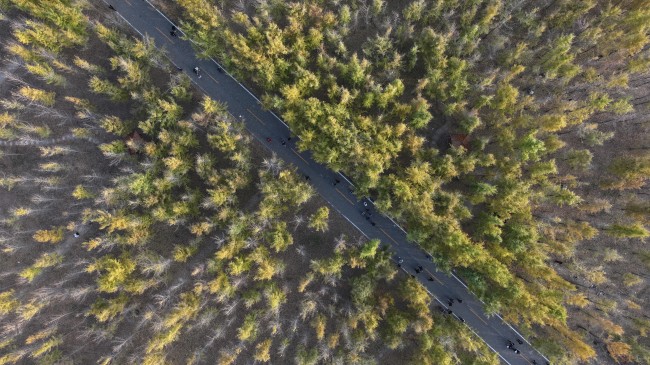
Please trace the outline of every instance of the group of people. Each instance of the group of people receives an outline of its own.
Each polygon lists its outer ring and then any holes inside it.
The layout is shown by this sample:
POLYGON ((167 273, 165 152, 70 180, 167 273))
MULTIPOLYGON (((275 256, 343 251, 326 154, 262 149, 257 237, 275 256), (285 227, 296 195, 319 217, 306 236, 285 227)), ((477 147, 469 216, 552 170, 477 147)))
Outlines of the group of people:
MULTIPOLYGON (((508 339, 507 348, 512 350, 517 354, 521 353, 520 352, 519 350, 514 347, 514 343, 508 339)), ((521 345, 524 342, 520 339, 516 339, 517 343, 521 345)))

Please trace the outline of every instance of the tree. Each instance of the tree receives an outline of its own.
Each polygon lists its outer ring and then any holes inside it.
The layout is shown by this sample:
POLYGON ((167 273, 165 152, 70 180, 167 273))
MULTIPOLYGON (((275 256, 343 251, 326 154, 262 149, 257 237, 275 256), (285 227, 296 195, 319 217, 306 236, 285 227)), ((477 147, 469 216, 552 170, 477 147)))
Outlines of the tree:
POLYGON ((391 349, 395 349, 402 345, 404 334, 407 330, 410 322, 407 316, 396 309, 393 309, 388 312, 382 334, 383 339, 387 342, 387 346, 391 349))
POLYGON ((258 329, 257 317, 255 313, 251 313, 246 316, 243 323, 237 331, 237 336, 240 341, 252 341, 256 338, 258 329))
POLYGON ((128 302, 128 296, 124 293, 120 293, 119 296, 108 300, 100 297, 93 304, 88 314, 95 316, 99 322, 105 322, 110 320, 123 312, 128 302))
POLYGON ((572 149, 567 152, 565 160, 570 167, 574 169, 585 170, 590 166, 593 155, 589 150, 585 149, 579 150, 572 149))
POLYGON ((603 145, 603 143, 609 140, 614 137, 614 132, 602 132, 597 129, 598 125, 594 123, 586 123, 579 126, 578 134, 583 141, 590 147, 603 145))
POLYGON ((35 278, 35 277, 41 273, 43 269, 57 265, 63 262, 63 256, 55 252, 53 253, 45 253, 40 256, 31 266, 23 270, 19 275, 19 276, 31 283, 35 278))
POLYGON ((632 224, 612 224, 604 230, 610 235, 617 238, 645 238, 650 236, 650 232, 640 223, 637 222, 632 224))
POLYGON ((608 171, 617 178, 617 180, 611 181, 606 181, 604 184, 606 188, 621 190, 628 189, 637 189, 645 185, 646 180, 650 177, 650 153, 639 156, 623 156, 615 158, 608 168, 608 171))
POLYGON ((295 361, 299 365, 317 365, 319 357, 318 349, 312 346, 309 350, 302 345, 300 345, 296 353, 295 361))
POLYGON ((50 243, 54 244, 58 243, 62 241, 64 236, 64 227, 57 227, 59 228, 48 230, 39 230, 34 233, 33 238, 35 241, 43 243, 50 243))
POLYGON ((14 298, 14 289, 0 293, 0 315, 5 315, 10 313, 14 311, 19 307, 20 303, 17 299, 14 298))
POLYGON ((327 318, 322 314, 318 314, 312 321, 312 326, 313 326, 316 333, 316 338, 320 341, 324 339, 325 335, 326 328, 327 322, 327 318))
POLYGON ((547 77, 552 79, 557 77, 570 79, 577 75, 580 70, 580 66, 574 64, 575 56, 572 51, 572 45, 574 38, 574 34, 565 34, 567 35, 562 35, 555 39, 546 52, 542 59, 541 65, 546 74, 547 77))
POLYGON ((380 242, 378 239, 373 239, 364 244, 361 249, 359 253, 359 257, 363 259, 367 259, 370 260, 374 258, 377 253, 377 249, 379 248, 380 242))
POLYGON ((90 199, 94 198, 94 194, 88 191, 85 187, 81 185, 77 185, 72 193, 72 195, 76 200, 90 199))
POLYGON ((53 106, 55 102, 55 92, 48 92, 40 89, 34 88, 27 86, 22 86, 18 91, 18 95, 30 101, 42 104, 46 106, 53 106))
POLYGON ((269 238, 271 241, 271 247, 277 252, 282 252, 286 250, 289 246, 293 244, 293 238, 291 234, 287 229, 287 225, 286 222, 274 222, 274 228, 269 234, 269 238))
POLYGON ((128 99, 128 93, 123 89, 107 80, 103 80, 96 76, 93 76, 89 81, 89 85, 91 90, 96 93, 106 95, 110 97, 114 101, 124 101, 128 99))
POLYGON ((328 227, 329 208, 325 207, 320 207, 315 213, 310 216, 309 223, 309 227, 317 231, 322 232, 327 231, 328 227))
POLYGON ((272 339, 268 339, 266 340, 261 342, 256 345, 256 350, 254 356, 254 360, 262 362, 266 362, 270 361, 270 350, 272 343, 272 339))
POLYGON ((97 259, 86 267, 86 272, 104 272, 97 280, 98 291, 103 292, 112 293, 118 291, 118 289, 132 282, 132 275, 136 268, 136 262, 125 252, 118 259, 110 255, 103 256, 101 259, 97 259))
POLYGON ((631 346, 623 342, 607 342, 607 349, 610 355, 617 363, 622 363, 620 362, 626 363, 632 361, 632 356, 630 352, 631 346))

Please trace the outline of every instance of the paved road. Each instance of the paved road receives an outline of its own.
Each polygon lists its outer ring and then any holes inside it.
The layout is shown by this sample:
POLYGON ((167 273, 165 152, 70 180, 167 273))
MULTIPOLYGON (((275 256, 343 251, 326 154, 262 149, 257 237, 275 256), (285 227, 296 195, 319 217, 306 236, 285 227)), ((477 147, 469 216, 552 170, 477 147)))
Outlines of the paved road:
MULTIPOLYGON (((400 266, 403 270, 419 279, 435 299, 434 306, 447 311, 457 319, 464 322, 472 331, 482 338, 491 349, 496 352, 504 364, 546 364, 547 360, 528 343, 517 331, 498 316, 486 317, 481 301, 468 291, 467 287, 454 275, 449 276, 437 271, 436 267, 425 252, 415 244, 408 243, 405 232, 390 219, 375 212, 372 201, 366 200, 358 201, 352 193, 353 184, 342 176, 315 162, 309 152, 298 153, 295 145, 296 137, 289 140, 290 130, 275 114, 263 110, 258 99, 212 60, 198 60, 189 42, 170 35, 172 22, 145 0, 107 0, 115 9, 115 15, 128 23, 141 35, 147 34, 153 39, 158 47, 166 49, 169 59, 190 76, 202 91, 216 100, 226 102, 232 115, 243 119, 250 133, 284 160, 296 166, 301 173, 309 177, 309 181, 325 200, 366 236, 390 244, 395 252, 396 266, 398 256, 402 261, 400 266), (200 78, 191 71, 196 65, 201 69, 200 78), (510 340, 519 353, 507 347, 510 340), (419 265, 423 268, 421 274, 414 271, 419 265)), ((107 12, 112 12, 106 3, 107 12)))

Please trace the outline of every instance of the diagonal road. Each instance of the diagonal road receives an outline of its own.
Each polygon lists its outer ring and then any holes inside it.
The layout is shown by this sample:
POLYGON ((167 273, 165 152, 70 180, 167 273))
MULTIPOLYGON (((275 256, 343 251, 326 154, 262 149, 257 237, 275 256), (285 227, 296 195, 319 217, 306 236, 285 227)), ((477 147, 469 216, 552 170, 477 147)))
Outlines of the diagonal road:
POLYGON ((486 316, 481 301, 469 291, 463 282, 452 273, 450 276, 438 271, 434 264, 420 247, 407 241, 405 231, 389 218, 376 213, 372 201, 367 199, 360 201, 352 194, 353 185, 345 176, 333 172, 323 165, 314 161, 309 152, 298 152, 295 143, 296 137, 289 139, 290 132, 286 124, 271 112, 263 110, 258 99, 240 83, 219 67, 214 60, 198 60, 189 42, 169 34, 173 23, 146 0, 102 0, 106 5, 107 12, 111 12, 106 1, 110 2, 117 16, 127 23, 142 36, 147 35, 153 39, 158 47, 165 49, 170 60, 190 76, 195 84, 206 94, 214 99, 227 103, 229 111, 232 115, 244 121, 250 133, 285 161, 295 165, 321 195, 336 210, 368 238, 376 238, 391 245, 395 253, 395 261, 407 274, 414 275, 427 289, 436 301, 438 307, 462 322, 483 340, 500 358, 503 364, 542 365, 548 363, 546 358, 532 347, 517 331, 499 316, 486 316), (191 70, 198 66, 201 70, 199 78, 191 70), (509 341, 518 352, 508 348, 509 341), (423 268, 419 274, 414 270, 419 266, 423 268))

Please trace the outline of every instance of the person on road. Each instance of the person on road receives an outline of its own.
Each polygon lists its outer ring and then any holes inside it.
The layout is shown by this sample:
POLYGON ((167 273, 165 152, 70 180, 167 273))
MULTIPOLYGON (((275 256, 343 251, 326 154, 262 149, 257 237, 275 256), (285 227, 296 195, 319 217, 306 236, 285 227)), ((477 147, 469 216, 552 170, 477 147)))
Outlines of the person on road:
POLYGON ((77 231, 75 231, 73 235, 76 239, 77 238, 80 236, 80 233, 77 231))
POLYGON ((429 276, 428 281, 434 281, 434 278, 431 276, 429 276))
POLYGON ((178 34, 176 34, 177 29, 173 24, 172 27, 170 31, 170 35, 173 37, 174 37, 178 34))

